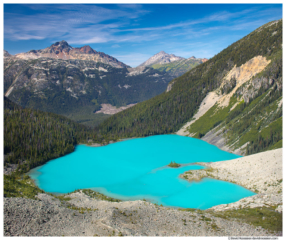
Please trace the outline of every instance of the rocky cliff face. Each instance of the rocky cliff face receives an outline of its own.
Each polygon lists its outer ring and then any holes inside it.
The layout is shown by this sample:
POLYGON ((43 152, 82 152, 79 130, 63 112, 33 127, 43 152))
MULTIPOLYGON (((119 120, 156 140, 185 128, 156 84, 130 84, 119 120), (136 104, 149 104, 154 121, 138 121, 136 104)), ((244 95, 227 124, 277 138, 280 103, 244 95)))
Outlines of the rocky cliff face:
MULTIPOLYGON (((137 68, 116 68, 106 64, 93 61, 81 60, 66 60, 50 58, 42 58, 30 60, 25 60, 17 58, 4 58, 4 95, 21 106, 33 108, 65 115, 70 114, 77 115, 86 108, 88 118, 93 118, 93 112, 97 111, 101 108, 101 104, 109 104, 118 107, 136 103, 146 100, 163 92, 166 88, 168 83, 173 78, 167 73, 162 73, 149 67, 137 68)), ((66 52, 71 51, 66 47, 57 45, 53 50, 51 54, 56 54, 56 51, 66 52)), ((76 49, 78 55, 82 52, 91 52, 95 51, 88 47, 76 49)))
POLYGON ((160 51, 160 52, 156 54, 143 63, 138 66, 149 66, 155 64, 163 64, 172 62, 184 59, 186 59, 181 57, 175 56, 174 54, 170 54, 163 52, 165 51, 160 51))
POLYGON ((62 59, 64 60, 73 59, 88 60, 108 64, 114 67, 119 68, 123 68, 130 67, 125 64, 110 56, 104 53, 96 51, 89 46, 85 46, 78 48, 74 48, 70 46, 67 42, 63 40, 64 41, 54 43, 50 47, 40 50, 32 50, 26 53, 22 53, 14 55, 18 58, 29 60, 28 59, 48 58, 62 59))
POLYGON ((8 58, 13 56, 7 51, 5 49, 3 52, 3 57, 5 58, 9 57, 8 58))

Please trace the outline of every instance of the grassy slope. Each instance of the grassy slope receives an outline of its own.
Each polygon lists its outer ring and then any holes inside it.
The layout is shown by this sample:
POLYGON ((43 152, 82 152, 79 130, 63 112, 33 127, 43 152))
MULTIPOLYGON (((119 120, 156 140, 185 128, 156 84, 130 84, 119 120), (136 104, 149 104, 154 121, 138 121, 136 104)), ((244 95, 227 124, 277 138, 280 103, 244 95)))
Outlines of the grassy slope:
POLYGON ((163 72, 167 72, 171 74, 176 77, 178 77, 182 75, 193 68, 202 63, 202 61, 201 60, 191 59, 185 59, 181 60, 165 64, 154 64, 149 67, 151 67, 158 70, 163 72))
MULTIPOLYGON (((268 143, 264 143, 264 146, 256 149, 249 150, 248 154, 257 152, 263 150, 269 150, 282 146, 282 112, 278 108, 278 104, 282 98, 282 91, 274 90, 275 86, 274 84, 272 87, 258 90, 256 96, 250 103, 245 104, 243 100, 237 100, 238 93, 232 98, 228 107, 220 108, 216 105, 214 106, 192 125, 188 129, 190 133, 195 134, 194 137, 201 137, 216 126, 220 124, 216 131, 224 128, 226 140, 229 145, 235 144, 232 146, 235 149, 249 142, 249 148, 253 148, 257 143, 259 138, 259 141, 268 139, 272 137, 272 142, 268 143), (239 104, 230 112, 231 107, 238 102, 239 104), (274 137, 273 135, 281 133, 281 136, 274 137), (281 141, 281 143, 274 147, 275 144, 281 141)), ((273 75, 276 76, 276 81, 283 77, 280 72, 282 71, 282 52, 272 57, 272 63, 262 72, 254 78, 268 78, 269 70, 273 74, 269 77, 273 79, 273 75)))

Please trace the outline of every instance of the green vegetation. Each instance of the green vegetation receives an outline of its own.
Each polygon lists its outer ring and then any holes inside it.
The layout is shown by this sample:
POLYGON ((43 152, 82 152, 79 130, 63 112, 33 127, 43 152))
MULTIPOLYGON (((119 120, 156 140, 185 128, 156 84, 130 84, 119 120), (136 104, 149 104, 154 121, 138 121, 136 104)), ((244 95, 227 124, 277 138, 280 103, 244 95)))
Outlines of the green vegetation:
POLYGON ((181 211, 192 212, 203 213, 203 210, 198 209, 194 208, 179 208, 177 209, 181 211))
MULTIPOLYGON (((238 67, 259 54, 269 59, 273 59, 281 53, 282 35, 282 22, 281 20, 276 24, 266 25, 248 35, 230 46, 206 62, 199 65, 182 76, 172 80, 173 85, 171 91, 163 93, 147 101, 139 103, 131 109, 128 109, 112 116, 99 125, 97 129, 101 134, 111 136, 115 138, 122 138, 139 137, 160 134, 172 133, 180 129, 187 121, 193 117, 207 93, 216 89, 220 86, 222 80, 226 73, 232 69, 235 65, 238 67), (275 35, 271 34, 276 31, 275 35)), ((279 84, 280 74, 281 71, 279 56, 276 61, 272 61, 271 68, 264 72, 264 76, 273 79, 272 86, 279 84)), ((212 128, 215 124, 219 124, 221 120, 219 116, 212 123, 212 128)), ((273 90, 273 95, 280 95, 278 88, 273 90)), ((202 132, 197 132, 197 137, 202 136, 206 130, 202 132)), ((267 90, 267 88, 261 88, 261 94, 267 90)), ((249 120, 248 118, 245 122, 244 130, 249 120)), ((233 119, 234 121, 236 116, 232 115, 233 119)), ((223 112, 226 118, 227 113, 223 112)))
POLYGON ((260 226, 267 230, 274 233, 277 232, 282 231, 282 213, 279 213, 275 211, 276 206, 272 206, 274 207, 252 208, 248 208, 233 210, 227 210, 220 212, 213 212, 214 216, 223 218, 228 219, 237 219, 252 225, 257 226, 255 227, 260 226))
POLYGON ((66 207, 73 210, 76 210, 80 212, 78 213, 84 214, 86 212, 96 211, 99 209, 95 208, 96 209, 82 207, 78 207, 70 205, 66 207))
MULTIPOLYGON (((82 189, 84 190, 80 190, 84 193, 89 196, 93 198, 95 198, 99 200, 101 200, 113 202, 121 202, 121 200, 106 196, 98 192, 88 189, 82 189)), ((80 191, 78 190, 74 192, 80 191)))
POLYGON ((36 186, 34 184, 32 180, 27 176, 22 177, 18 176, 14 176, 4 175, 4 197, 20 197, 25 198, 36 199, 35 196, 39 193, 43 193, 43 191, 36 186))
POLYGON ((9 99, 5 98, 4 111, 4 152, 7 156, 4 161, 4 165, 11 164, 18 164, 18 171, 24 173, 29 171, 30 169, 43 164, 49 160, 62 156, 73 151, 74 151, 74 146, 79 143, 86 143, 90 140, 94 142, 102 142, 109 141, 91 129, 76 123, 64 117, 51 113, 47 113, 36 110, 27 109, 23 109, 12 103, 9 99))
POLYGON ((219 125, 228 115, 229 111, 233 105, 237 102, 236 98, 232 98, 230 101, 229 106, 224 108, 218 107, 217 103, 215 106, 214 106, 205 114, 197 121, 188 128, 189 133, 196 133, 193 137, 201 138, 202 137, 210 130, 219 125))
POLYGON ((170 167, 175 168, 177 168, 181 166, 181 165, 175 162, 171 161, 171 163, 167 165, 170 167))
POLYGON ((272 150, 284 147, 282 145, 282 139, 276 143, 270 147, 269 146, 268 150, 272 150))
POLYGON ((93 127, 97 126, 102 122, 109 117, 110 117, 110 115, 99 113, 95 114, 94 111, 95 110, 93 105, 89 105, 91 106, 87 106, 75 108, 70 112, 66 114, 63 114, 63 115, 72 120, 78 123, 85 125, 89 127, 93 127))
POLYGON ((178 77, 182 75, 193 68, 202 63, 203 63, 202 60, 198 59, 183 59, 181 60, 169 63, 163 64, 154 64, 149 67, 151 67, 158 70, 162 72, 167 72, 173 76, 176 77, 178 77))

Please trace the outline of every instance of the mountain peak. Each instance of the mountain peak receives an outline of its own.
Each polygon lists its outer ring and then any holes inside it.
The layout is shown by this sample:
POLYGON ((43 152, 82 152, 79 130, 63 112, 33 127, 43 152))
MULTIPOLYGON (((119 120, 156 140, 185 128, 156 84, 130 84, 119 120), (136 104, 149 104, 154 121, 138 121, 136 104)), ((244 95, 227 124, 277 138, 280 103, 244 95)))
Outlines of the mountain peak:
POLYGON ((169 54, 163 51, 160 51, 160 52, 154 55, 146 61, 140 65, 138 66, 150 66, 154 64, 163 64, 172 62, 180 60, 185 59, 185 58, 180 57, 173 54, 169 54))
POLYGON ((87 45, 78 48, 74 48, 68 44, 65 40, 64 40, 53 43, 51 46, 44 49, 36 50, 32 50, 26 53, 21 53, 16 55, 17 58, 28 59, 35 59, 43 57, 47 58, 64 59, 62 60, 74 59, 85 60, 99 62, 110 65, 117 68, 123 68, 130 67, 125 64, 119 61, 115 58, 104 53, 96 51, 87 45))
POLYGON ((96 53, 97 52, 88 45, 86 45, 80 48, 79 49, 79 50, 81 53, 90 54, 96 53))
POLYGON ((3 53, 4 57, 11 57, 12 56, 8 51, 4 50, 3 53))
POLYGON ((64 40, 62 40, 62 41, 54 43, 55 44, 52 44, 50 48, 56 48, 60 50, 67 49, 71 49, 72 47, 64 40))

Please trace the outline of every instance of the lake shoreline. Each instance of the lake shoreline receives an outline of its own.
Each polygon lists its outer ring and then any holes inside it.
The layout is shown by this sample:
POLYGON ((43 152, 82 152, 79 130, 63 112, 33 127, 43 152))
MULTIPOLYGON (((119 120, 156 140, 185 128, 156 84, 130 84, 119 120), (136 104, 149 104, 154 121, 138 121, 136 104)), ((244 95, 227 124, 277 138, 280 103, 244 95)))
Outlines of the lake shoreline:
POLYGON ((85 145, 78 146, 73 154, 60 158, 45 165, 39 170, 44 173, 38 178, 42 189, 47 192, 67 193, 76 190, 74 189, 97 188, 102 187, 108 196, 114 194, 125 197, 132 198, 136 196, 144 196, 136 199, 142 199, 149 195, 154 198, 153 202, 167 206, 172 206, 186 208, 192 208, 207 209, 214 205, 236 201, 244 197, 254 194, 246 189, 236 186, 213 180, 207 181, 201 184, 193 185, 179 179, 179 174, 191 169, 200 169, 200 166, 194 166, 192 163, 199 160, 208 162, 210 161, 223 161, 240 157, 221 150, 216 147, 198 139, 173 135, 159 135, 146 138, 138 138, 110 145, 104 148, 90 148, 85 145), (195 190, 198 197, 191 201, 187 200, 195 190), (170 162, 177 163, 175 168, 165 168, 170 162), (214 191, 210 193, 203 190, 205 188, 210 188, 214 191), (111 166, 117 166, 117 168, 111 168, 111 166), (228 194, 230 190, 233 194, 228 194), (179 169, 176 167, 182 165, 179 169), (219 195, 215 194, 219 191, 219 195))
POLYGON ((282 148, 278 149, 272 150, 247 156, 241 158, 225 161, 209 163, 198 163, 196 164, 204 166, 210 169, 194 170, 188 171, 180 175, 180 178, 190 181, 199 180, 205 177, 207 177, 230 182, 237 184, 257 193, 256 195, 242 199, 234 203, 218 205, 211 208, 212 210, 219 211, 236 208, 241 208, 262 206, 271 205, 278 205, 278 211, 282 211, 282 185, 283 180, 282 167, 282 148))
MULTIPOLYGON (((182 209, 165 207, 139 200, 134 201, 112 202, 95 199, 87 195, 81 190, 77 192, 69 194, 64 196, 64 202, 53 196, 43 193, 36 195, 37 200, 22 198, 4 198, 4 236, 164 236, 255 236, 282 236, 282 232, 270 232, 265 229, 242 222, 233 218, 224 218, 217 215, 225 212, 235 213, 239 210, 252 208, 257 209, 269 209, 269 205, 275 207, 272 211, 280 212, 281 217, 282 205, 282 193, 278 194, 264 193, 259 193, 253 197, 244 198, 235 203, 218 205, 206 210, 186 209, 182 209), (276 199, 278 204, 274 204, 276 199), (24 223, 25 228, 21 227, 24 223), (67 208, 67 204, 71 206, 67 208)), ((243 158, 232 160, 207 164, 218 169, 220 167, 212 164, 219 164, 228 165, 228 162, 243 159, 243 158)), ((282 153, 282 149, 278 149, 279 152, 282 153)), ((256 161, 260 159, 255 156, 256 161)), ((253 158, 252 154, 248 157, 253 158)), ((263 155, 269 155, 264 152, 263 155)), ((276 159, 280 156, 278 153, 276 159)), ((234 163, 230 164, 235 167, 234 163)))

